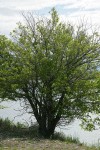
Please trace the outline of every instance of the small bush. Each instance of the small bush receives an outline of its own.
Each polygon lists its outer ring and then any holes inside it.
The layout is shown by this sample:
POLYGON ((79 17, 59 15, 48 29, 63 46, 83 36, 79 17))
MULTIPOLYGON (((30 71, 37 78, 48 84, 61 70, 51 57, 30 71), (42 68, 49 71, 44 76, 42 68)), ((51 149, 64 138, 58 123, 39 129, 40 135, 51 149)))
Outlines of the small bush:
POLYGON ((12 130, 14 126, 14 123, 7 118, 5 120, 1 118, 0 119, 0 130, 4 131, 3 130, 5 131, 12 130))
POLYGON ((38 132, 38 124, 36 123, 30 125, 30 127, 26 126, 23 124, 19 123, 19 122, 15 124, 7 118, 5 119, 0 118, 0 136, 7 137, 18 137, 22 138, 20 137, 24 138, 22 137, 29 138, 38 138, 36 137, 40 138, 38 132))
POLYGON ((18 122, 19 123, 15 124, 7 118, 5 119, 0 118, 0 134, 1 138, 5 137, 3 138, 8 137, 24 137, 29 134, 27 133, 29 132, 28 129, 28 127, 18 122))
POLYGON ((6 131, 10 131, 19 130, 23 128, 27 128, 25 125, 18 122, 17 124, 14 124, 13 121, 9 120, 8 118, 4 119, 0 118, 0 130, 4 131, 2 130, 6 131))

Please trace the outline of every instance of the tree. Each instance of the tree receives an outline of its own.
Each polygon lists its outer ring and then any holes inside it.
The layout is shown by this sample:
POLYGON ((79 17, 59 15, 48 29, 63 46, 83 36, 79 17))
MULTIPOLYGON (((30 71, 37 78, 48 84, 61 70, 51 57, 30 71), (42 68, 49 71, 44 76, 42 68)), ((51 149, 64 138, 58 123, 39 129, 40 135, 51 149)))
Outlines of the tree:
POLYGON ((46 18, 40 19, 35 19, 31 12, 28 16, 23 15, 26 21, 26 25, 19 23, 17 28, 12 33, 12 40, 6 40, 6 45, 2 47, 1 42, 0 44, 2 48, 1 51, 1 64, 2 66, 0 71, 1 73, 0 81, 1 83, 0 93, 0 97, 4 99, 20 100, 24 100, 27 106, 30 111, 35 117, 39 125, 39 132, 43 137, 48 138, 54 134, 55 127, 59 124, 68 124, 76 118, 83 119, 84 122, 86 122, 90 116, 90 113, 100 113, 99 104, 100 106, 100 72, 98 68, 100 64, 100 47, 99 36, 97 32, 93 32, 92 34, 89 34, 87 28, 81 25, 76 28, 70 24, 67 24, 60 21, 57 13, 55 9, 52 9, 50 13, 52 18, 48 19, 46 18))

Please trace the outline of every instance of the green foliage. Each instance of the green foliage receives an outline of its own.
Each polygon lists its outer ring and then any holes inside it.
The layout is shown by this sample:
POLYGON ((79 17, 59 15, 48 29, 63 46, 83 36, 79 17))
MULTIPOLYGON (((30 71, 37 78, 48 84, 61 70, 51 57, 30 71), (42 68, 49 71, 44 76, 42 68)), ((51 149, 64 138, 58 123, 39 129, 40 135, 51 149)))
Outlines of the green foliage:
MULTIPOLYGON (((84 120, 84 118, 88 118, 89 113, 95 113, 99 114, 100 112, 98 105, 100 105, 100 71, 97 69, 100 64, 100 48, 99 35, 95 31, 90 35, 85 27, 80 25, 76 30, 70 23, 66 24, 59 21, 59 17, 55 9, 52 9, 50 13, 52 18, 48 19, 35 19, 30 12, 30 16, 24 16, 26 20, 26 26, 19 23, 17 28, 12 32, 12 41, 7 39, 5 36, 0 36, 0 58, 1 56, 0 63, 1 66, 0 71, 0 97, 3 99, 10 99, 15 100, 20 99, 20 100, 24 99, 33 112, 38 123, 41 128, 41 132, 44 130, 52 133, 53 135, 54 129, 60 120, 63 125, 63 123, 67 124, 74 120, 74 118, 79 118, 84 120)), ((89 127, 93 129, 92 125, 89 127)))

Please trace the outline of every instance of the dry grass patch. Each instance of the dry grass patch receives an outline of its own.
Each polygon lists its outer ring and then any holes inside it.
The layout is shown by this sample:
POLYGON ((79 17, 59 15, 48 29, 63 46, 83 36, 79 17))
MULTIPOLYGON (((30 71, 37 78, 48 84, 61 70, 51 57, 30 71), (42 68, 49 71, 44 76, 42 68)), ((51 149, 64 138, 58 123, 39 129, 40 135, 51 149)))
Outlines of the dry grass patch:
POLYGON ((64 142, 57 140, 47 140, 31 139, 33 140, 18 138, 13 138, 11 139, 1 140, 0 143, 0 150, 100 150, 100 149, 96 149, 96 147, 94 147, 90 148, 85 146, 81 144, 76 144, 64 142))

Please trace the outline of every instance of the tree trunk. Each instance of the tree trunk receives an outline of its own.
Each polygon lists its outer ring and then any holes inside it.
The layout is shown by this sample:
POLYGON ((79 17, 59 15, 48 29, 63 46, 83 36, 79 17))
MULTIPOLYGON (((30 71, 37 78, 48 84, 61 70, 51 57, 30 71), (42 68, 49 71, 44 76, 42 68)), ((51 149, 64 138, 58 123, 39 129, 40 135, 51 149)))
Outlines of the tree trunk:
POLYGON ((54 135, 54 132, 55 128, 51 126, 51 128, 50 129, 39 126, 39 132, 40 136, 48 139, 53 135, 54 135))
POLYGON ((57 124, 60 119, 60 117, 56 117, 58 118, 54 118, 50 121, 52 122, 48 122, 44 120, 43 119, 42 117, 42 121, 39 122, 39 132, 40 136, 48 139, 52 137, 54 134, 55 129, 57 124))

